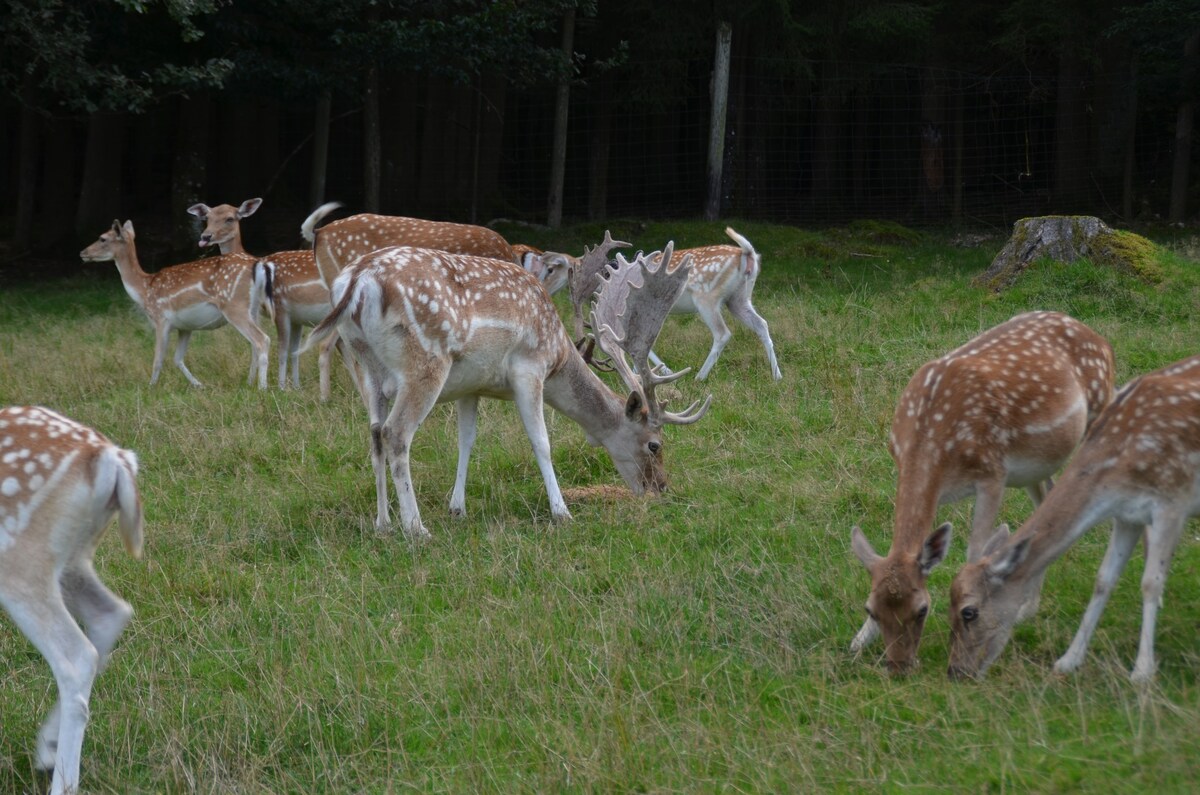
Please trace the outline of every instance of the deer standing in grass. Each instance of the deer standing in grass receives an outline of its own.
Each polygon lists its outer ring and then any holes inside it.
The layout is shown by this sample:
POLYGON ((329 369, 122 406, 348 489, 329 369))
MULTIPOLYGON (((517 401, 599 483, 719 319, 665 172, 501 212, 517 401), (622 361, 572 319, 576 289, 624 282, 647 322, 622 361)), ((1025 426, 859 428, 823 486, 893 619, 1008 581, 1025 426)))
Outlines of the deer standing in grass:
POLYGON ((953 677, 982 676, 1007 645, 1021 605, 1049 568, 1088 529, 1110 518, 1114 520, 1108 548, 1099 569, 1093 594, 1071 645, 1053 667, 1057 673, 1075 672, 1083 664, 1087 647, 1109 597, 1140 538, 1145 538, 1145 561, 1142 579, 1142 621, 1138 652, 1130 678, 1141 683, 1152 679, 1156 671, 1154 648, 1156 622, 1169 565, 1188 518, 1200 513, 1200 355, 1137 378, 1123 387, 1097 420, 1053 490, 1017 533, 1010 535, 1006 526, 996 531, 977 560, 962 568, 952 583, 950 604, 951 642, 949 674, 953 677))
POLYGON ((41 406, 0 408, 0 604, 49 663, 57 684, 58 698, 38 732, 36 761, 39 768, 53 771, 50 793, 75 793, 79 788, 81 747, 88 718, 91 687, 132 614, 132 607, 103 586, 93 567, 93 555, 107 525, 117 514, 124 547, 136 558, 142 554, 142 507, 136 482, 137 460, 133 453, 113 445, 99 433, 41 406))
MULTIPOLYGON (((722 314, 723 307, 754 332, 762 342, 775 381, 782 378, 766 321, 757 313, 751 302, 752 291, 761 269, 761 257, 746 238, 727 226, 726 233, 737 245, 714 245, 677 251, 668 267, 672 268, 685 257, 691 257, 692 267, 687 284, 672 308, 672 314, 698 314, 712 334, 713 342, 709 354, 697 374, 697 380, 705 380, 733 335, 722 314)), ((627 247, 631 244, 612 240, 606 233, 605 243, 577 258, 562 253, 548 252, 527 266, 542 278, 549 293, 554 294, 569 284, 575 316, 576 339, 582 337, 582 318, 581 307, 597 288, 606 262, 602 261, 608 247, 627 247)), ((651 361, 661 367, 662 361, 652 354, 651 361)))
MULTIPOLYGON (((271 306, 278 336, 279 389, 287 389, 289 364, 293 386, 300 389, 299 352, 303 326, 316 326, 331 310, 329 291, 317 267, 314 255, 310 249, 278 252, 255 262, 255 281, 266 284, 266 294, 271 306)), ((337 338, 329 338, 319 348, 319 379, 321 400, 328 400, 330 393, 329 361, 337 338)))
MULTIPOLYGON (((165 268, 153 273, 146 273, 139 264, 132 221, 114 221, 112 228, 79 254, 87 262, 114 261, 127 293, 146 314, 155 329, 155 348, 150 384, 156 384, 160 375, 171 332, 176 331, 178 336, 173 361, 192 386, 201 387, 201 383, 188 369, 184 361, 193 331, 219 328, 228 322, 251 343, 252 351, 248 382, 252 384, 257 371, 259 389, 266 389, 267 360, 270 340, 254 320, 262 294, 262 286, 254 282, 253 269, 254 259, 243 252, 234 252, 165 268)), ((239 211, 227 205, 211 210, 209 226, 226 224, 217 219, 239 211)))
POLYGON ((650 369, 646 356, 678 291, 683 289, 689 263, 685 261, 670 275, 641 256, 633 264, 621 260, 600 296, 592 318, 602 347, 613 358, 630 391, 626 397, 613 392, 594 374, 568 337, 555 309, 537 278, 516 265, 485 258, 407 247, 392 247, 371 254, 340 273, 333 284, 334 311, 311 333, 306 347, 337 330, 362 369, 362 392, 370 417, 372 462, 377 485, 377 530, 390 529, 386 463, 390 463, 403 531, 411 537, 427 537, 413 491, 409 463, 410 447, 415 431, 437 403, 454 401, 458 418, 458 465, 450 505, 451 514, 463 515, 468 461, 476 434, 478 400, 481 396, 514 400, 534 451, 555 519, 571 518, 554 473, 543 411, 544 401, 582 426, 590 443, 604 446, 627 485, 636 494, 661 492, 667 483, 663 468, 663 425, 696 423, 707 411, 709 398, 679 413, 668 412, 655 393, 656 387, 683 375, 657 376, 650 369), (623 360, 630 355, 640 375, 623 360))
MULTIPOLYGON (((889 670, 900 673, 914 664, 930 600, 925 582, 930 572, 946 556, 952 530, 949 522, 930 532, 938 506, 974 495, 975 501, 967 561, 976 560, 992 533, 1006 487, 1025 487, 1036 505, 1045 499, 1053 475, 1064 463, 1111 397, 1114 371, 1111 345, 1080 321, 1056 312, 1030 312, 1010 319, 942 357, 923 365, 907 384, 895 411, 888 448, 898 468, 892 545, 886 557, 876 553, 859 527, 852 528, 851 548, 871 575, 871 591, 866 604, 867 619, 852 643, 851 651, 860 652, 882 632, 889 670)), ((1036 610, 1036 588, 1025 605, 1026 614, 1036 610)))

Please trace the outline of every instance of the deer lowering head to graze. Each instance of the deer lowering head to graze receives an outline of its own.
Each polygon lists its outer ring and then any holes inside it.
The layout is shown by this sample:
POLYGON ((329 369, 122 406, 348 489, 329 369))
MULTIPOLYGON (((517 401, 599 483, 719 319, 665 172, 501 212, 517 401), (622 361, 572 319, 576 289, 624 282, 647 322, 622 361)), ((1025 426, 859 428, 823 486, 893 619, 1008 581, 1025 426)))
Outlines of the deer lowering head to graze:
MULTIPOLYGON (((278 335, 279 389, 287 389, 289 362, 294 388, 299 388, 299 354, 302 327, 317 325, 331 310, 329 291, 317 268, 313 252, 309 250, 280 251, 255 263, 255 281, 265 283, 278 335)), ((319 375, 321 400, 328 400, 330 392, 329 361, 337 337, 331 337, 319 347, 319 375)))
POLYGON ((403 530, 412 537, 428 536, 418 510, 409 469, 410 445, 416 430, 437 402, 455 401, 458 418, 459 457, 450 510, 463 515, 468 461, 475 437, 478 400, 481 396, 513 400, 530 439, 555 519, 570 518, 553 469, 543 411, 543 401, 581 425, 591 443, 604 446, 627 485, 636 494, 664 490, 663 425, 695 423, 706 412, 709 401, 676 414, 666 411, 654 388, 666 380, 653 374, 644 358, 686 274, 686 262, 671 276, 642 258, 614 272, 596 304, 600 343, 611 357, 622 362, 629 395, 615 394, 594 374, 569 339, 552 303, 536 278, 514 264, 483 258, 408 247, 392 247, 373 253, 339 274, 332 287, 335 310, 311 333, 307 346, 337 330, 362 370, 362 392, 370 414, 371 454, 377 489, 377 530, 390 528, 386 465, 389 461, 403 530), (622 357, 633 355, 638 377, 622 357))
MULTIPOLYGON (((946 556, 952 530, 947 523, 930 532, 938 506, 972 496, 976 499, 966 559, 975 561, 993 531, 1006 487, 1025 487, 1037 505, 1044 499, 1052 475, 1066 462, 1087 428, 1111 398, 1114 369, 1111 345, 1078 320, 1056 312, 1030 312, 1015 317, 917 370, 901 396, 892 424, 888 448, 898 468, 892 546, 885 557, 877 554, 858 526, 852 529, 852 550, 871 575, 871 591, 866 604, 867 618, 850 647, 857 653, 882 632, 889 669, 900 673, 914 664, 930 601, 925 582, 931 570, 946 556)), ((1025 609, 1036 610, 1035 593, 1025 609)))
POLYGON ((270 340, 253 319, 264 287, 254 280, 252 256, 242 253, 233 253, 168 267, 153 273, 143 271, 137 258, 134 229, 131 220, 122 225, 114 219, 112 228, 79 254, 87 262, 112 261, 116 264, 127 293, 147 315, 155 329, 155 351, 150 384, 155 384, 159 378, 171 331, 179 333, 173 361, 193 386, 202 386, 183 362, 193 331, 214 329, 229 323, 251 343, 252 351, 248 383, 253 383, 257 371, 259 388, 266 388, 267 360, 270 340))
POLYGON ((134 558, 142 555, 142 507, 136 482, 137 458, 132 452, 117 447, 95 431, 41 406, 0 408, 0 605, 50 664, 59 694, 38 732, 36 763, 39 768, 53 771, 50 793, 78 792, 82 743, 89 716, 90 691, 95 677, 104 669, 113 646, 132 615, 132 607, 103 586, 93 567, 93 556, 102 534, 116 514, 123 542, 134 558))
MULTIPOLYGON (((747 239, 729 227, 726 232, 738 245, 714 245, 675 252, 670 268, 687 256, 691 258, 692 266, 687 284, 672 308, 674 314, 699 314, 713 336, 712 348, 697 375, 697 380, 704 380, 709 374, 732 335, 722 315, 723 307, 756 334, 764 346, 774 379, 782 378, 767 324, 752 306, 751 295, 761 268, 761 258, 747 239)), ((614 247, 629 247, 628 243, 613 241, 606 231, 605 242, 578 259, 559 253, 547 252, 540 258, 540 275, 549 293, 553 294, 569 284, 575 315, 576 339, 582 336, 582 305, 596 290, 607 263, 607 252, 614 247)), ((661 366, 661 361, 652 355, 651 361, 661 366)))
POLYGON ((302 224, 301 231, 305 239, 312 242, 318 268, 327 285, 331 285, 338 273, 364 255, 386 247, 405 246, 492 258, 511 263, 519 262, 508 242, 494 230, 475 225, 371 214, 359 214, 332 222, 318 229, 317 225, 340 204, 328 203, 316 209, 302 224))
POLYGON ((1003 650, 1017 621, 1020 605, 1034 592, 1048 569, 1088 529, 1110 518, 1114 523, 1109 545, 1097 576, 1094 592, 1070 647, 1053 668, 1060 673, 1072 672, 1082 665, 1089 642, 1108 600, 1139 539, 1145 538, 1145 564, 1141 582, 1142 623, 1137 656, 1130 677, 1135 681, 1152 680, 1156 670, 1154 647, 1156 621, 1170 562, 1188 518, 1200 512, 1200 355, 1139 377, 1123 387, 1096 421, 1052 491, 1015 535, 1002 526, 985 546, 979 559, 962 568, 952 583, 950 605, 951 643, 949 674, 953 677, 982 676, 1003 650))

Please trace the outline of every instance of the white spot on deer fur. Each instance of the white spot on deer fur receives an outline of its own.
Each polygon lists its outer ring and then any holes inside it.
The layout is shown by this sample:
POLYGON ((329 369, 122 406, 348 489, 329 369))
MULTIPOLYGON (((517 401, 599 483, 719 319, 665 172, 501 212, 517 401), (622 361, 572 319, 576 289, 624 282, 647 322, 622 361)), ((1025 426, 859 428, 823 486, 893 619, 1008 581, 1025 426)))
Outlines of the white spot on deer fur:
POLYGON ((20 489, 20 485, 16 478, 10 476, 4 479, 4 480, 0 485, 0 492, 5 496, 11 497, 17 494, 20 489))

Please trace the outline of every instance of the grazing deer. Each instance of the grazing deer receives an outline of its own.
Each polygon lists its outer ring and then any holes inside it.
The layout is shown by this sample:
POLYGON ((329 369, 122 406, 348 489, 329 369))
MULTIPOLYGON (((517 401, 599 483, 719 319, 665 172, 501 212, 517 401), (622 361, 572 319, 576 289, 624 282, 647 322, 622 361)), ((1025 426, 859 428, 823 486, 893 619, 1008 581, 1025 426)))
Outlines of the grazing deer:
POLYGON ((1109 545, 1098 572, 1094 592, 1070 647, 1054 666, 1056 673, 1072 672, 1083 664, 1086 649, 1107 601, 1138 540, 1145 537, 1145 563, 1141 586, 1143 601, 1139 647, 1131 678, 1139 683, 1153 679, 1156 669, 1154 650, 1155 627, 1169 565, 1188 518, 1200 512, 1200 356, 1195 356, 1135 379, 1123 387, 1093 425, 1080 448, 1049 495, 1017 533, 1011 535, 1003 526, 991 537, 978 560, 965 566, 952 582, 950 603, 951 643, 949 674, 953 677, 982 676, 1006 646, 1020 606, 1051 565, 1088 529, 1110 518, 1114 520, 1109 545))
POLYGON ((50 793, 75 793, 79 787, 81 747, 88 718, 90 693, 94 679, 104 669, 113 646, 132 615, 132 607, 103 586, 93 567, 93 556, 104 530, 116 513, 126 549, 137 559, 142 555, 142 507, 136 482, 137 462, 135 454, 114 445, 97 432, 41 406, 0 408, 0 604, 49 663, 57 684, 58 698, 38 731, 37 767, 53 771, 50 793))
POLYGON ((158 381, 172 329, 179 333, 173 359, 175 364, 194 387, 203 386, 183 362, 193 331, 214 329, 229 323, 251 343, 252 353, 248 382, 252 384, 257 369, 259 389, 265 389, 269 338, 255 322, 256 307, 261 300, 261 285, 255 286, 252 268, 255 259, 243 253, 233 253, 168 267, 153 273, 143 271, 137 259, 134 229, 131 220, 122 225, 115 219, 112 227, 79 255, 86 262, 115 261, 127 293, 148 317, 155 329, 155 349, 150 385, 158 381))
POLYGON ((662 453, 664 425, 696 423, 708 409, 709 399, 680 413, 667 413, 654 388, 683 374, 665 378, 653 374, 644 358, 688 272, 686 261, 670 276, 641 257, 633 264, 622 262, 601 294, 594 315, 602 346, 615 361, 630 354, 642 375, 635 377, 627 364, 620 370, 630 390, 627 398, 613 392, 593 373, 568 337, 556 311, 537 279, 516 265, 485 258, 406 247, 394 247, 375 252, 342 272, 333 282, 334 311, 311 333, 306 347, 337 330, 362 368, 362 390, 371 421, 371 454, 377 489, 377 530, 390 528, 385 462, 390 461, 402 527, 410 537, 426 537, 411 483, 409 455, 413 434, 437 402, 455 401, 458 418, 459 456, 450 509, 456 516, 465 513, 465 483, 470 452, 475 438, 478 401, 481 396, 513 400, 530 439, 555 519, 571 518, 554 473, 543 413, 543 401, 581 425, 590 443, 604 446, 633 493, 660 492, 666 487, 662 453))
MULTIPOLYGON (((898 468, 892 545, 886 557, 876 553, 859 527, 852 528, 850 547, 871 575, 871 592, 866 604, 867 620, 852 642, 851 651, 859 652, 882 632, 889 669, 898 674, 914 664, 930 600, 925 583, 930 572, 947 554, 952 527, 947 523, 930 532, 938 506, 974 495, 975 504, 966 560, 977 560, 994 527, 1006 487, 1026 487, 1036 506, 1044 499, 1054 473, 1061 467, 1112 395, 1113 352, 1106 340, 1077 320, 1056 312, 1030 312, 1014 317, 942 357, 922 366, 907 384, 895 411, 888 448, 898 468)), ((1036 610, 1036 591, 1026 606, 1027 613, 1036 610)))
MULTIPOLYGON (((280 251, 255 263, 255 281, 265 283, 266 294, 271 304, 278 337, 279 355, 279 389, 287 389, 289 361, 294 388, 299 388, 299 351, 303 326, 315 326, 330 312, 331 306, 328 287, 322 279, 311 250, 280 251)), ((328 401, 330 393, 329 361, 337 338, 329 338, 319 348, 320 399, 328 401)))
MULTIPOLYGON (((774 380, 782 378, 767 324, 752 306, 751 295, 761 268, 761 258, 747 239, 727 226, 726 233, 738 246, 715 245, 679 251, 674 254, 676 262, 690 255, 693 263, 688 283, 670 311, 675 314, 698 314, 713 335, 712 347, 696 378, 701 381, 706 378, 732 335, 722 315, 722 308, 727 308, 733 316, 756 333, 765 348, 774 380)), ((597 287, 604 263, 597 264, 596 248, 577 259, 561 253, 547 252, 540 258, 540 274, 549 293, 553 294, 570 284, 572 303, 576 313, 576 338, 582 337, 581 306, 597 287)), ((600 259, 607 254, 605 247, 629 247, 628 243, 614 242, 606 235, 606 241, 600 248, 600 259)), ((660 366, 662 361, 652 356, 651 362, 660 366)), ((676 267, 674 260, 668 267, 676 267)))
POLYGON ((331 285, 339 272, 364 255, 386 247, 407 246, 491 258, 519 264, 519 260, 506 240, 499 233, 485 227, 404 217, 369 214, 359 214, 332 222, 318 229, 316 225, 340 205, 333 201, 318 208, 302 223, 301 232, 305 239, 311 242, 319 271, 326 284, 331 285))

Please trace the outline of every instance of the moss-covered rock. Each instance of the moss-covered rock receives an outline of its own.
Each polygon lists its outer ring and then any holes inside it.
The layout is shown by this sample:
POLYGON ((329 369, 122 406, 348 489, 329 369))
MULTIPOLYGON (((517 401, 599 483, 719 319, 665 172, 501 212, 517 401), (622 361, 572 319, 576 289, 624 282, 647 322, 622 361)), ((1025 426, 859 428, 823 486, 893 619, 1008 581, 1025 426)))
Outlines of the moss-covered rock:
POLYGON ((1028 267, 1036 261, 1046 259, 1069 263, 1082 259, 1129 274, 1149 283, 1158 283, 1163 277, 1155 245, 1147 239, 1133 233, 1112 229, 1099 219, 1091 216, 1043 216, 1021 219, 1015 223, 1012 236, 986 271, 974 280, 975 285, 995 291, 1011 286, 1028 267))

